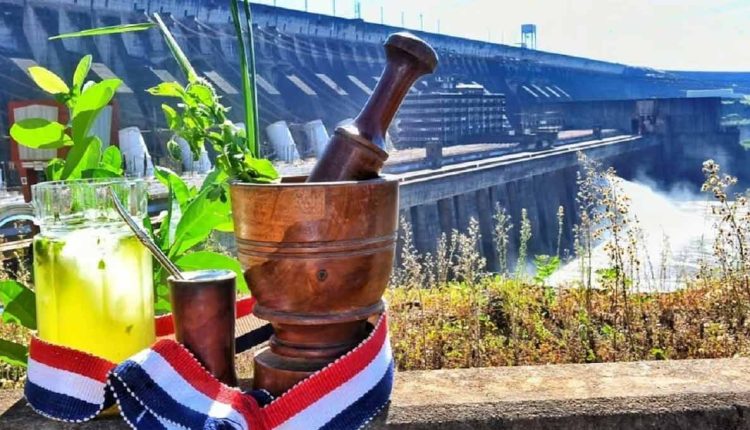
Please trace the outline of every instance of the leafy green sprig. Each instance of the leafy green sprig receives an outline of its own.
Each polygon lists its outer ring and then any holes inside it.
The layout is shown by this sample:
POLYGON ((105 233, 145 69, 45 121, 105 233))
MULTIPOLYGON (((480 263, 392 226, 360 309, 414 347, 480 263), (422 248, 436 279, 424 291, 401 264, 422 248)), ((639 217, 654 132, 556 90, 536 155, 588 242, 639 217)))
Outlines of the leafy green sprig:
MULTIPOLYGON (((204 144, 210 144, 216 153, 216 166, 230 178, 246 182, 271 182, 279 176, 270 160, 254 157, 246 145, 246 130, 239 127, 227 118, 228 108, 222 104, 213 87, 204 78, 196 78, 186 86, 173 82, 162 83, 148 90, 153 95, 177 99, 179 102, 176 109, 168 104, 161 105, 168 127, 178 136, 188 142, 193 156, 197 160, 201 153, 204 144)), ((178 157, 179 147, 173 139, 167 143, 170 154, 178 157)))
MULTIPOLYGON (((166 104, 162 105, 167 125, 175 134, 188 142, 194 159, 198 159, 207 143, 217 152, 216 165, 228 178, 245 182, 268 183, 278 179, 278 173, 270 161, 261 157, 259 153, 259 137, 252 33, 250 8, 246 0, 230 0, 230 8, 239 46, 245 122, 244 129, 237 126, 226 116, 230 109, 223 105, 213 86, 203 78, 199 76, 159 15, 153 14, 153 22, 105 27, 56 36, 51 39, 105 35, 147 30, 156 27, 161 33, 175 60, 185 75, 187 83, 167 82, 147 90, 153 95, 178 99, 176 107, 166 104), (243 24, 239 6, 240 1, 244 4, 245 19, 243 24)), ((176 155, 177 143, 172 140, 168 143, 169 153, 176 155)))
MULTIPOLYGON (((237 287, 239 293, 244 294, 249 291, 245 282, 239 262, 235 259, 223 254, 207 250, 205 245, 213 231, 228 232, 233 231, 233 222, 226 174, 220 170, 213 170, 204 180, 200 188, 188 185, 178 174, 166 168, 155 167, 155 176, 168 190, 167 210, 161 217, 161 223, 158 229, 153 227, 148 216, 143 220, 145 228, 155 242, 162 250, 180 269, 185 271, 205 269, 226 269, 234 271, 237 275, 237 287)), ((167 273, 158 265, 154 265, 155 310, 159 313, 168 312, 170 308, 168 286, 166 282, 167 273)))
POLYGON ((30 118, 21 120, 13 124, 10 130, 11 137, 19 144, 36 149, 51 149, 70 148, 65 159, 55 158, 51 160, 46 169, 47 178, 54 180, 76 179, 98 177, 113 177, 122 175, 122 155, 117 147, 111 145, 102 151, 103 143, 99 137, 91 134, 91 129, 96 119, 111 101, 122 81, 118 79, 106 79, 96 83, 84 84, 91 67, 92 57, 88 55, 82 58, 76 68, 70 86, 60 77, 44 67, 34 66, 28 69, 29 74, 37 86, 54 97, 57 102, 68 109, 70 121, 66 124, 41 118, 30 118))
MULTIPOLYGON (((0 280, 0 303, 4 308, 0 316, 0 322, 3 324, 15 324, 33 330, 37 329, 37 323, 34 291, 21 283, 14 280, 0 280)), ((26 345, 5 339, 0 339, 0 361, 4 362, 13 366, 26 367, 28 352, 28 348, 26 345)))

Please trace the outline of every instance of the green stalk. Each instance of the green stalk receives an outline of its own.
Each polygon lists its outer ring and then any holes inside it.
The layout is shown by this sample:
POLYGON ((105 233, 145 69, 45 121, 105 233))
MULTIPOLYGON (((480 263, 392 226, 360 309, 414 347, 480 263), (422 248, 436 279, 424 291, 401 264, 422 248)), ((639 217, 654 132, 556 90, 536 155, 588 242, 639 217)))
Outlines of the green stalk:
MULTIPOLYGON (((238 45, 240 57, 241 74, 243 94, 243 99, 245 107, 245 124, 247 149, 254 158, 259 158, 258 143, 256 127, 255 121, 257 116, 255 107, 254 86, 254 74, 251 79, 244 29, 240 19, 238 0, 231 0, 230 5, 230 9, 238 41, 238 45)), ((250 11, 245 3, 246 13, 250 11)), ((250 35, 253 30, 249 27, 250 35)), ((252 35, 250 41, 252 47, 252 35)))
POLYGON ((176 61, 186 76, 189 83, 195 82, 199 78, 197 74, 184 53, 165 24, 164 23, 158 13, 154 13, 153 16, 157 24, 157 25, 163 36, 167 45, 172 53, 176 61))
POLYGON ((149 22, 143 22, 145 23, 128 24, 89 29, 77 32, 67 33, 54 36, 48 38, 49 41, 70 38, 84 37, 115 34, 118 34, 130 32, 147 30, 156 26, 156 24, 149 22))
POLYGON ((259 147, 260 141, 259 127, 257 94, 255 57, 254 46, 254 39, 252 27, 252 16, 249 4, 249 0, 243 0, 247 25, 249 54, 249 73, 251 80, 251 87, 250 85, 253 109, 253 128, 255 144, 256 158, 260 157, 259 147))

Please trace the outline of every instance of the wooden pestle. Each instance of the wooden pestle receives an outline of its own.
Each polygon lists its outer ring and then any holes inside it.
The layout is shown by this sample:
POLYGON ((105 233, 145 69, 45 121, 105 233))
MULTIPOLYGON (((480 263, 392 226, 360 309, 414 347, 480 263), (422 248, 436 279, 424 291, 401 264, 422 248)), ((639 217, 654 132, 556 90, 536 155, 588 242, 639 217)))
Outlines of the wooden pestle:
POLYGON ((418 78, 435 70, 438 61, 436 52, 424 41, 410 33, 400 32, 389 36, 384 45, 387 62, 386 66, 374 90, 364 107, 352 123, 342 127, 338 127, 308 178, 306 182, 325 182, 374 179, 378 176, 388 156, 385 147, 385 134, 406 94, 418 78))

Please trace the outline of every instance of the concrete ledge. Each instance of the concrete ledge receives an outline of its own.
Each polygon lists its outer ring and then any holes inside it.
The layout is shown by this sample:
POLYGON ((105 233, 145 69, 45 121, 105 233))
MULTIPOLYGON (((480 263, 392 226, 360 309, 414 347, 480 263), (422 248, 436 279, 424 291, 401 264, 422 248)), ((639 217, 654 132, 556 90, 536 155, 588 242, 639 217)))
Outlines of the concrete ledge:
POLYGON ((750 359, 726 359, 574 365, 539 366, 407 372, 401 374, 387 415, 380 418, 378 429, 620 429, 750 429, 747 411, 750 403, 750 359))
MULTIPOLYGON (((720 359, 578 365, 566 365, 403 372, 398 374, 391 406, 371 425, 375 429, 424 430, 483 429, 576 429, 712 429, 721 430, 750 429, 750 359, 720 359)), ((0 429, 126 429, 126 425, 116 420, 102 420, 82 425, 65 425, 46 420, 37 416, 19 400, 20 391, 0 391, 0 429)))

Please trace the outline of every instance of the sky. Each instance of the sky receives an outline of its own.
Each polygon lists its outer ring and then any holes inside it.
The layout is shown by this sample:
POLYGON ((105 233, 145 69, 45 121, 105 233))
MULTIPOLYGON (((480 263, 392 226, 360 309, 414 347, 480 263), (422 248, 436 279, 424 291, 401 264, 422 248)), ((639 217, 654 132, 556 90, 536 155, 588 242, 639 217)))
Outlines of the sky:
MULTIPOLYGON (((633 65, 668 70, 750 71, 750 0, 445 0, 360 0, 362 18, 371 22, 381 23, 381 7, 384 24, 401 27, 403 13, 405 27, 469 38, 513 45, 520 43, 521 24, 532 23, 537 25, 537 49, 633 65)), ((355 0, 275 0, 278 6, 304 10, 306 2, 309 11, 331 15, 335 4, 337 16, 353 18, 355 0)), ((274 0, 253 0, 258 3, 273 4, 274 0)))

